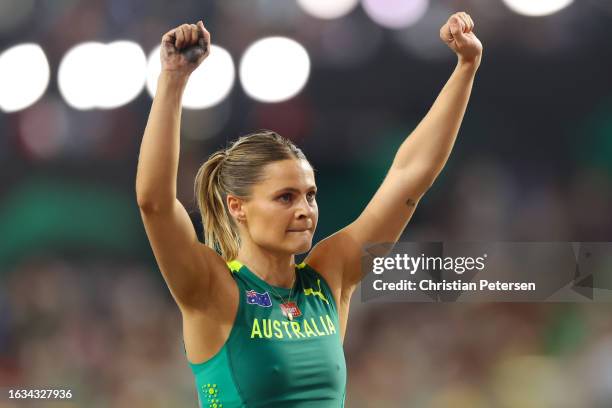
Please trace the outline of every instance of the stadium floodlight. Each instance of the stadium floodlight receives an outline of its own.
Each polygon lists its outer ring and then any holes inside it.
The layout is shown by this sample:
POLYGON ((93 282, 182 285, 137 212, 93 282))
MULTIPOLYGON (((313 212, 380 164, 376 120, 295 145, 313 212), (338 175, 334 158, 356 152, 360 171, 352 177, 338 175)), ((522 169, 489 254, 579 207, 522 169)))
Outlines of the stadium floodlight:
POLYGON ((58 76, 58 84, 60 92, 67 103, 75 109, 85 110, 94 108, 109 109, 121 106, 136 98, 144 86, 146 75, 146 57, 142 49, 138 44, 127 41, 118 41, 108 44, 104 44, 97 42, 88 42, 79 44, 69 50, 63 57, 59 67, 58 76))
POLYGON ((569 6, 574 0, 540 0, 536 1, 530 0, 503 0, 503 3, 514 12, 523 15, 533 17, 538 17, 553 14, 569 6))
POLYGON ((351 12, 355 8, 358 3, 358 0, 337 0, 333 1, 325 0, 298 0, 297 3, 306 13, 320 19, 334 19, 339 18, 351 12))
POLYGON ((291 98, 301 91, 309 78, 310 70, 310 59, 304 47, 296 41, 285 37, 267 37, 257 41, 248 47, 241 59, 239 73, 242 86, 246 93, 254 99, 263 102, 280 102, 291 98))
POLYGON ((392 29, 399 29, 409 27, 421 19, 429 8, 429 0, 362 0, 362 5, 367 15, 376 23, 384 27, 392 29))
POLYGON ((13 46, 4 51, 0 56, 0 109, 6 112, 14 112, 27 108, 36 102, 44 93, 48 86, 50 75, 50 70, 47 58, 43 50, 39 45, 32 43, 26 43, 13 46))

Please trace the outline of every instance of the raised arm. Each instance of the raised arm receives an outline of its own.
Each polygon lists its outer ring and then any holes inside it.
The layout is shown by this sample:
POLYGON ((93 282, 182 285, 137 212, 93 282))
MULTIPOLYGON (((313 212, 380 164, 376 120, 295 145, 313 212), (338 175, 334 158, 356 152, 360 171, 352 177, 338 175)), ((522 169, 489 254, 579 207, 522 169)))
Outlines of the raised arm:
MULTIPOLYGON (((391 170, 416 170, 419 177, 427 187, 433 182, 446 163, 452 149, 468 104, 476 72, 480 64, 482 52, 482 45, 473 32, 473 23, 468 14, 458 13, 451 17, 448 21, 440 30, 440 38, 444 41, 457 53, 458 59, 455 69, 425 117, 400 147, 391 166, 391 170)), ((424 188, 418 189, 425 193, 424 188)))
POLYGON ((163 36, 160 50, 162 66, 157 88, 141 145, 136 178, 136 195, 146 232, 161 272, 175 300, 181 309, 198 307, 201 300, 206 298, 206 291, 210 284, 210 271, 217 255, 213 250, 199 243, 194 229, 186 210, 176 197, 176 185, 179 157, 181 108, 182 96, 190 74, 209 54, 210 35, 201 21, 196 25, 184 24, 170 31, 163 36))
POLYGON ((180 136, 181 102, 184 90, 190 75, 208 55, 210 36, 200 20, 197 25, 184 24, 164 34, 160 47, 160 56, 162 67, 156 91, 142 141, 137 171, 136 188, 138 202, 141 208, 149 210, 166 210, 173 205, 176 194, 176 181, 178 169, 180 136), (188 57, 197 58, 191 61, 188 57))
POLYGON ((452 149, 466 109, 476 72, 480 63, 482 52, 482 45, 472 31, 474 24, 467 13, 455 13, 441 28, 440 37, 458 55, 458 62, 452 74, 427 114, 415 129, 401 145, 383 182, 361 215, 352 223, 337 233, 324 240, 312 251, 311 264, 318 264, 321 269, 333 271, 334 276, 327 277, 340 286, 343 294, 350 294, 362 277, 360 262, 364 245, 376 243, 396 243, 411 217, 420 199, 432 184, 444 166, 452 149), (334 254, 331 258, 325 254, 334 254))

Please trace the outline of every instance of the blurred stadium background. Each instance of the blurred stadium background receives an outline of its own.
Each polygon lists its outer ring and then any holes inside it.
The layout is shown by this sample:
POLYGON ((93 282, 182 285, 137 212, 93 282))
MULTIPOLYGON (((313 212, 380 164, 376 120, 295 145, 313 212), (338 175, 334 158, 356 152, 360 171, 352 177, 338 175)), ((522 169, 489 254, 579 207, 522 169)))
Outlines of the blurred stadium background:
MULTIPOLYGON (((191 188, 197 168, 211 152, 239 136, 263 127, 275 130, 300 144, 317 170, 321 216, 315 242, 346 225, 360 213, 385 174, 396 148, 425 114, 455 66, 455 57, 438 38, 439 28, 454 11, 466 10, 476 22, 475 32, 486 47, 455 151, 441 176, 421 202, 402 239, 420 241, 609 241, 612 234, 612 35, 612 3, 607 0, 336 0, 235 0, 167 2, 159 0, 4 0, 0 1, 0 343, 0 386, 50 386, 72 388, 77 400, 56 407, 188 407, 197 405, 193 379, 182 350, 180 316, 158 271, 139 217, 134 188, 138 150, 160 67, 155 50, 164 32, 181 23, 203 19, 213 38, 213 54, 194 75, 184 101, 179 197, 198 222, 191 188)), ((355 296, 344 348, 349 369, 347 407, 516 408, 612 407, 612 308, 606 304, 364 304, 355 296)), ((4 402, 0 407, 42 406, 4 402)))

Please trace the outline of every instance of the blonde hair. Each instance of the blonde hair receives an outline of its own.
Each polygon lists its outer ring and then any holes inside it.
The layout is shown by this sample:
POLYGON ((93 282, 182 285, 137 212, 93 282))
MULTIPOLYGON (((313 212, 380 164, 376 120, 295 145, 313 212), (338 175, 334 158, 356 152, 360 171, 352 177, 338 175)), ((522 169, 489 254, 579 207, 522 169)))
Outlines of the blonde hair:
POLYGON ((278 161, 289 159, 300 159, 307 160, 302 151, 289 140, 272 131, 264 129, 241 137, 232 143, 230 147, 216 151, 208 159, 199 169, 195 179, 194 192, 202 220, 204 243, 221 254, 225 261, 233 260, 237 256, 240 245, 240 238, 238 229, 226 206, 226 198, 228 193, 244 199, 249 199, 252 187, 263 179, 263 170, 266 165, 278 161))

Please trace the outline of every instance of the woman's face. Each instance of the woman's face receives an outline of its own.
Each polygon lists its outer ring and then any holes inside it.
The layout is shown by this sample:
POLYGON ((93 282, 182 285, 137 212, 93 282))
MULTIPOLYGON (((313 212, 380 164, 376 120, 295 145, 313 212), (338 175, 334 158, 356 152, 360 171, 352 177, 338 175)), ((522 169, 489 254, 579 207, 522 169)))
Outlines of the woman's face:
POLYGON ((318 209, 316 201, 316 187, 313 169, 307 161, 299 159, 289 159, 270 163, 264 168, 264 179, 257 184, 253 186, 250 200, 240 202, 242 217, 247 221, 242 223, 243 228, 242 235, 246 232, 251 240, 256 244, 270 251, 295 254, 305 253, 312 247, 312 240, 318 219, 318 209))

